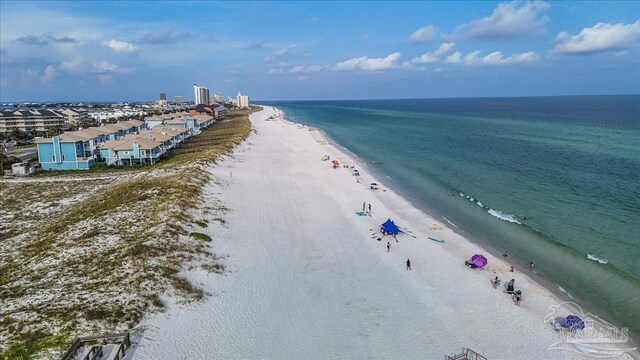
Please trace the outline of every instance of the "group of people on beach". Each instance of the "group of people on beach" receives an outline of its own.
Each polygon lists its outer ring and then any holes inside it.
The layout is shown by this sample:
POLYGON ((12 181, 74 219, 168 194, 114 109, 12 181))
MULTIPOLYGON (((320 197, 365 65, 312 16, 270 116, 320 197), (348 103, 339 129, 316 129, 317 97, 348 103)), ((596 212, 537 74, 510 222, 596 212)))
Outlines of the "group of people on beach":
POLYGON ((371 217, 372 211, 372 207, 370 203, 368 205, 368 211, 366 211, 367 207, 367 203, 365 202, 363 202, 362 208, 362 212, 366 214, 371 217))
MULTIPOLYGON (((511 295, 516 305, 519 307, 523 299, 523 294, 522 290, 515 290, 515 279, 511 279, 506 285, 506 293, 511 295)), ((496 275, 492 282, 495 289, 500 283, 500 279, 496 275)), ((531 271, 534 271, 534 263, 530 261, 528 266, 531 271)), ((508 256, 508 251, 505 250, 502 255, 505 260, 508 256)), ((510 271, 511 273, 515 272, 514 267, 510 265, 510 271)), ((494 273, 495 275, 495 270, 494 273)))

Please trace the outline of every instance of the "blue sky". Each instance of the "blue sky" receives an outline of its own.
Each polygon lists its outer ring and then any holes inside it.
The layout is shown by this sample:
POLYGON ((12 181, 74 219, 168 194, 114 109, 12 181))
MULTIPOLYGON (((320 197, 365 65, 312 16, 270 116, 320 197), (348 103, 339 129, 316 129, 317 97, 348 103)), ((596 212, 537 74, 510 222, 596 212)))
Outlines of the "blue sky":
POLYGON ((0 1, 0 101, 146 101, 156 99, 161 92, 193 99, 192 84, 198 83, 226 96, 242 91, 255 100, 279 100, 521 96, 599 94, 640 94, 640 2, 542 2, 206 2, 87 2, 24 2, 0 1))

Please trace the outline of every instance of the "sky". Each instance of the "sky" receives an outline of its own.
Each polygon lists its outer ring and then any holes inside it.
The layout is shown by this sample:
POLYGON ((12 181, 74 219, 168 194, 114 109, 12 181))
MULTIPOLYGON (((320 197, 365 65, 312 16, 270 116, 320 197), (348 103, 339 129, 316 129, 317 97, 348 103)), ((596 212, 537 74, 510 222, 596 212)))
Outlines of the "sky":
POLYGON ((239 90, 253 100, 296 100, 473 97, 624 94, 640 94, 640 1, 612 1, 414 2, 184 2, 120 1, 37 2, 0 0, 0 101, 153 101, 164 91, 170 100, 176 95, 193 100, 193 83, 207 86, 211 92, 233 97, 239 90))

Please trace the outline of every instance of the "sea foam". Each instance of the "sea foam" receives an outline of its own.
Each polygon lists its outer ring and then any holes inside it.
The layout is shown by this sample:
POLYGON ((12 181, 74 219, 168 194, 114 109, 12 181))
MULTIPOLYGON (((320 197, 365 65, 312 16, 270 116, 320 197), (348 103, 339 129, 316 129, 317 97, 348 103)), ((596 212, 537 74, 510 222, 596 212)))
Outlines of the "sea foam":
POLYGON ((590 260, 599 262, 601 264, 608 264, 608 260, 600 258, 599 258, 596 256, 589 254, 587 254, 587 258, 590 260))
POLYGON ((490 209, 487 212, 493 216, 505 221, 513 223, 521 224, 514 215, 506 214, 498 210, 490 209))

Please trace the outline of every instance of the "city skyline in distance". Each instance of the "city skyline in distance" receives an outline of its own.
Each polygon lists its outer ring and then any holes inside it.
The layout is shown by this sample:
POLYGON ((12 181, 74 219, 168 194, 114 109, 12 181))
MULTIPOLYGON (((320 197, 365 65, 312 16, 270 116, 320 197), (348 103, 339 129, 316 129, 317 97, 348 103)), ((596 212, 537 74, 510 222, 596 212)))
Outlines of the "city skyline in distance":
POLYGON ((99 7, 90 2, 0 2, 0 102, 83 101, 87 102, 152 101, 162 92, 192 101, 194 83, 206 85, 213 92, 234 96, 239 90, 257 100, 297 100, 529 96, 631 94, 640 94, 640 3, 632 2, 479 2, 321 3, 251 3, 101 2, 99 7), (212 19, 202 14, 220 14, 212 19))

